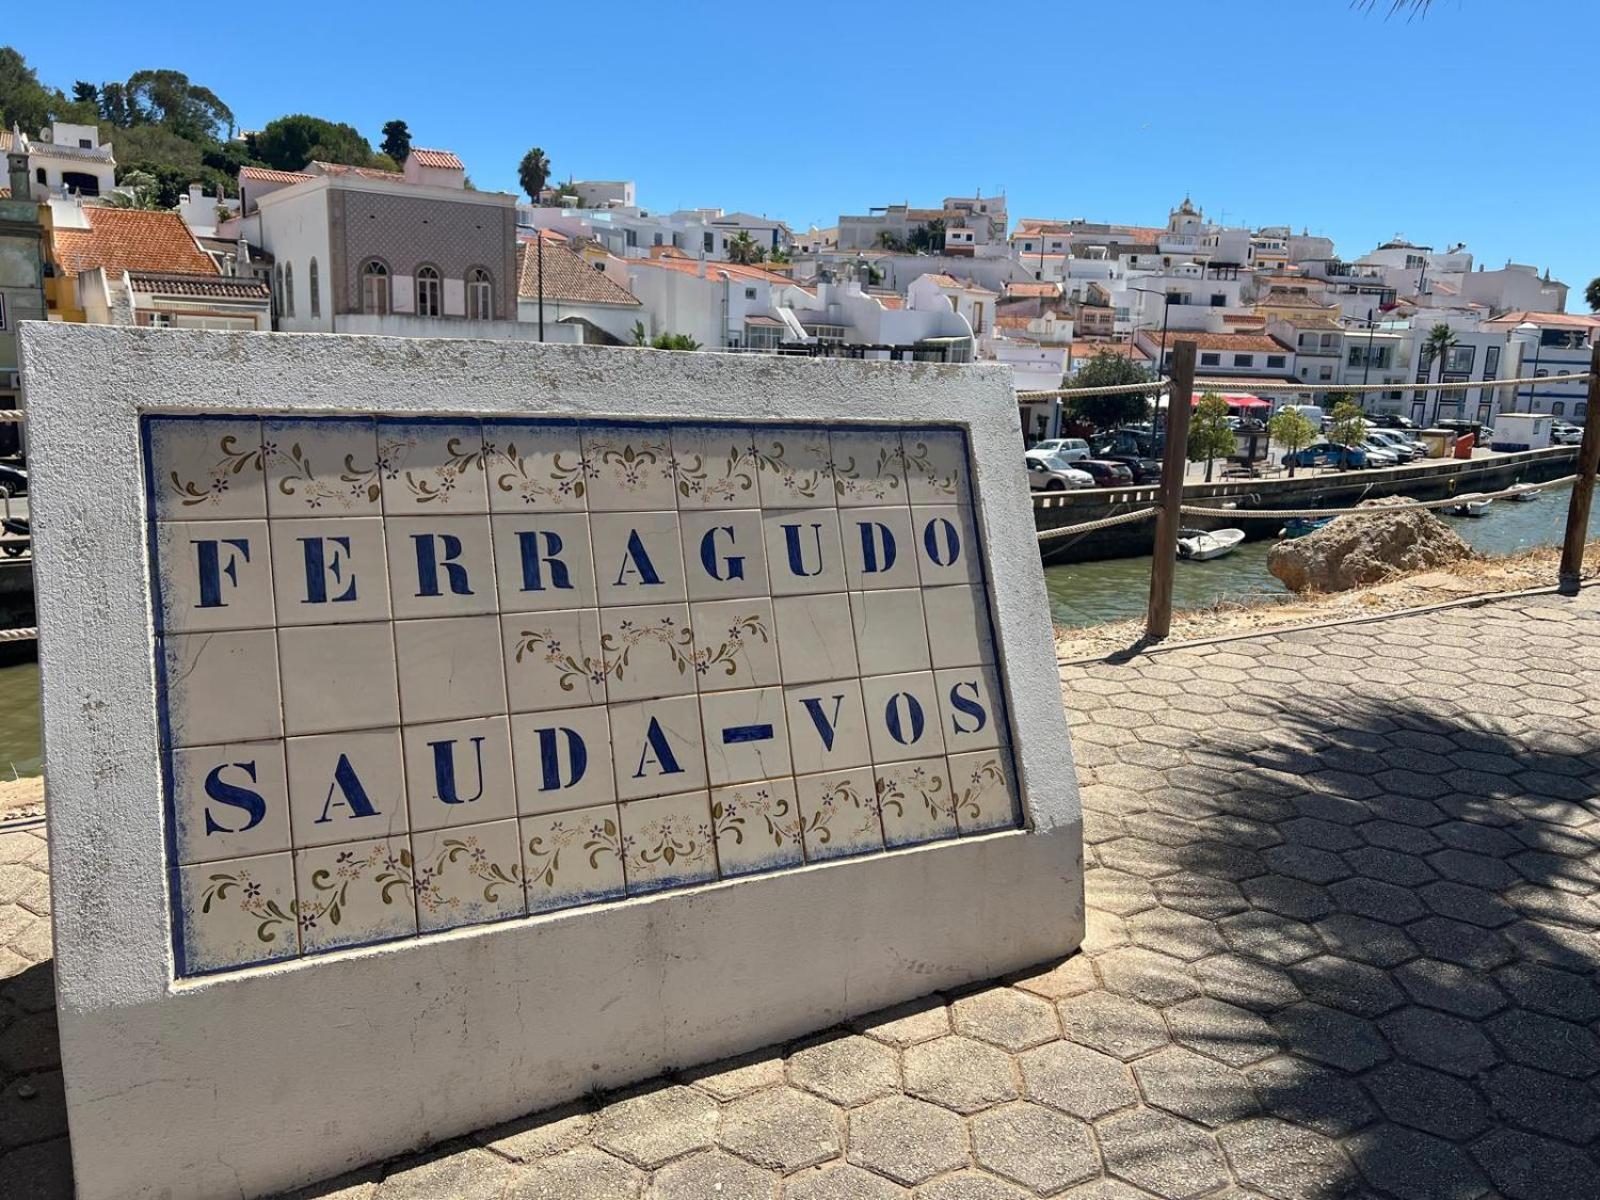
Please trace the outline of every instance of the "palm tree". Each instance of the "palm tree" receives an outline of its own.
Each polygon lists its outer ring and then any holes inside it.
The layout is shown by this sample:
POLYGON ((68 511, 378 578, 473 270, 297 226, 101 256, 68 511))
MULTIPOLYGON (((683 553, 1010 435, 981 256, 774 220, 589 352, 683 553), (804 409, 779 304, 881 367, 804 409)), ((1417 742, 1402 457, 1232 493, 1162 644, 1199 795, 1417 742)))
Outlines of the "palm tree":
POLYGON ((746 230, 741 230, 725 242, 727 261, 743 264, 749 264, 761 262, 765 254, 761 247, 746 230))
POLYGON ((1600 276, 1590 281, 1585 290, 1585 300, 1593 312, 1600 312, 1600 276))
POLYGON ((540 193, 544 188, 550 176, 550 163, 542 149, 535 147, 526 152, 519 164, 519 182, 531 201, 537 205, 540 193))
MULTIPOLYGON (((1441 322, 1432 327, 1424 343, 1426 352, 1436 359, 1439 365, 1438 382, 1442 384, 1450 349, 1457 344, 1458 340, 1454 332, 1448 324, 1441 322)), ((1435 392, 1433 408, 1435 421, 1437 419, 1439 403, 1443 393, 1435 392)))

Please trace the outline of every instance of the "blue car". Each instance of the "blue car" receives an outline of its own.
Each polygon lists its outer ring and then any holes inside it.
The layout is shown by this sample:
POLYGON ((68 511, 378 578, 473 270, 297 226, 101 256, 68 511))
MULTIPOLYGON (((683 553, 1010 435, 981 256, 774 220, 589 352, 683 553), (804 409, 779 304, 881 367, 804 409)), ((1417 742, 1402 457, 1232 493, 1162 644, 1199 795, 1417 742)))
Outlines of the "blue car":
POLYGON ((1328 466, 1360 469, 1368 466, 1368 458, 1364 449, 1328 442, 1320 442, 1283 456, 1283 465, 1301 467, 1328 466))

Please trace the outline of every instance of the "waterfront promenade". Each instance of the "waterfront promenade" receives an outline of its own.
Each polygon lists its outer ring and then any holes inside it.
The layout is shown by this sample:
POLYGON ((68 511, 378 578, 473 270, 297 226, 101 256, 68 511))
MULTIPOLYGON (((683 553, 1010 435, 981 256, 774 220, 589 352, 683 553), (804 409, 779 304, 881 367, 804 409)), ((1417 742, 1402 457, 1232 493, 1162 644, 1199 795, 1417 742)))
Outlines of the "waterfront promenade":
MULTIPOLYGON (((349 1200, 424 1198, 815 1200, 994 1200, 1061 1195, 1086 1200, 1378 1197, 1453 1200, 1576 1200, 1600 1196, 1600 989, 1600 587, 1570 599, 1545 594, 1337 628, 1283 632, 1062 671, 1086 810, 1089 934, 1081 955, 1018 976, 854 1022, 847 1028, 489 1131, 304 1192, 349 1200)), ((41 827, 0 833, 0 1198, 70 1195, 52 1004, 46 853, 41 827)))

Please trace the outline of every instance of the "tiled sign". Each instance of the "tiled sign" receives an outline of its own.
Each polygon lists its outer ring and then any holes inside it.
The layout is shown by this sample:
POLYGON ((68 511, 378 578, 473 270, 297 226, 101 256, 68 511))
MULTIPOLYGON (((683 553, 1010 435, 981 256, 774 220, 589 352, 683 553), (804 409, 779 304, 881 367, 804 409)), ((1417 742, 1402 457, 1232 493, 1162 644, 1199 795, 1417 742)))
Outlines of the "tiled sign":
POLYGON ((144 417, 178 974, 205 973, 1017 826, 1020 815, 964 433, 954 429, 372 418, 144 417))

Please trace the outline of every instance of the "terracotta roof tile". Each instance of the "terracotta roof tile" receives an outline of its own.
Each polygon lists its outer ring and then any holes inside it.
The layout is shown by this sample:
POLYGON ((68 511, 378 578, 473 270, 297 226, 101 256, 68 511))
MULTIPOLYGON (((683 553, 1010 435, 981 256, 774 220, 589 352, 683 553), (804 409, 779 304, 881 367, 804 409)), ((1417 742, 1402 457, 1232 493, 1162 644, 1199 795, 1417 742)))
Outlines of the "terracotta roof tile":
MULTIPOLYGON (((1219 350, 1243 352, 1263 352, 1275 354, 1292 352, 1292 348, 1271 335, 1253 332, 1217 333, 1213 331, 1169 331, 1167 347, 1171 349, 1178 340, 1194 341, 1198 350, 1219 350)), ((1149 330, 1139 330, 1141 334, 1152 339, 1156 336, 1149 330)))
POLYGON ((317 168, 319 173, 331 176, 354 175, 362 178, 400 182, 404 182, 404 174, 372 168, 359 167, 314 160, 309 166, 317 168))
POLYGON ((248 166, 242 166, 239 171, 240 181, 253 181, 287 183, 291 184, 314 178, 314 176, 300 172, 282 171, 273 169, 248 166))
POLYGON ((1053 298, 1060 295, 1061 290, 1058 284, 1046 282, 1011 282, 1006 284, 1005 293, 1008 297, 1023 298, 1053 298))
POLYGON ((86 206, 83 211, 92 228, 85 230, 56 228, 52 232, 52 259, 72 275, 104 266, 110 272, 162 272, 213 277, 221 274, 212 258, 201 249, 192 233, 176 212, 86 206))
MULTIPOLYGON (((705 264, 706 278, 714 278, 720 272, 736 278, 767 282, 774 285, 794 285, 794 281, 787 276, 779 274, 754 266, 723 261, 707 260, 705 264)), ((674 270, 684 274, 699 274, 700 259, 664 255, 647 259, 629 259, 630 266, 647 266, 674 270)))
POLYGON ((447 150, 429 149, 413 147, 409 150, 408 161, 414 157, 420 166, 439 169, 464 170, 464 164, 455 154, 447 150))
POLYGON ((135 292, 167 295, 266 300, 271 293, 265 280, 246 278, 160 273, 130 273, 129 277, 132 288, 135 292))
POLYGON ((575 303, 588 303, 638 307, 642 303, 626 288, 606 273, 596 269, 561 243, 545 238, 542 256, 531 241, 520 243, 517 250, 519 264, 518 297, 534 299, 540 295, 540 273, 542 257, 544 295, 546 299, 575 303))

